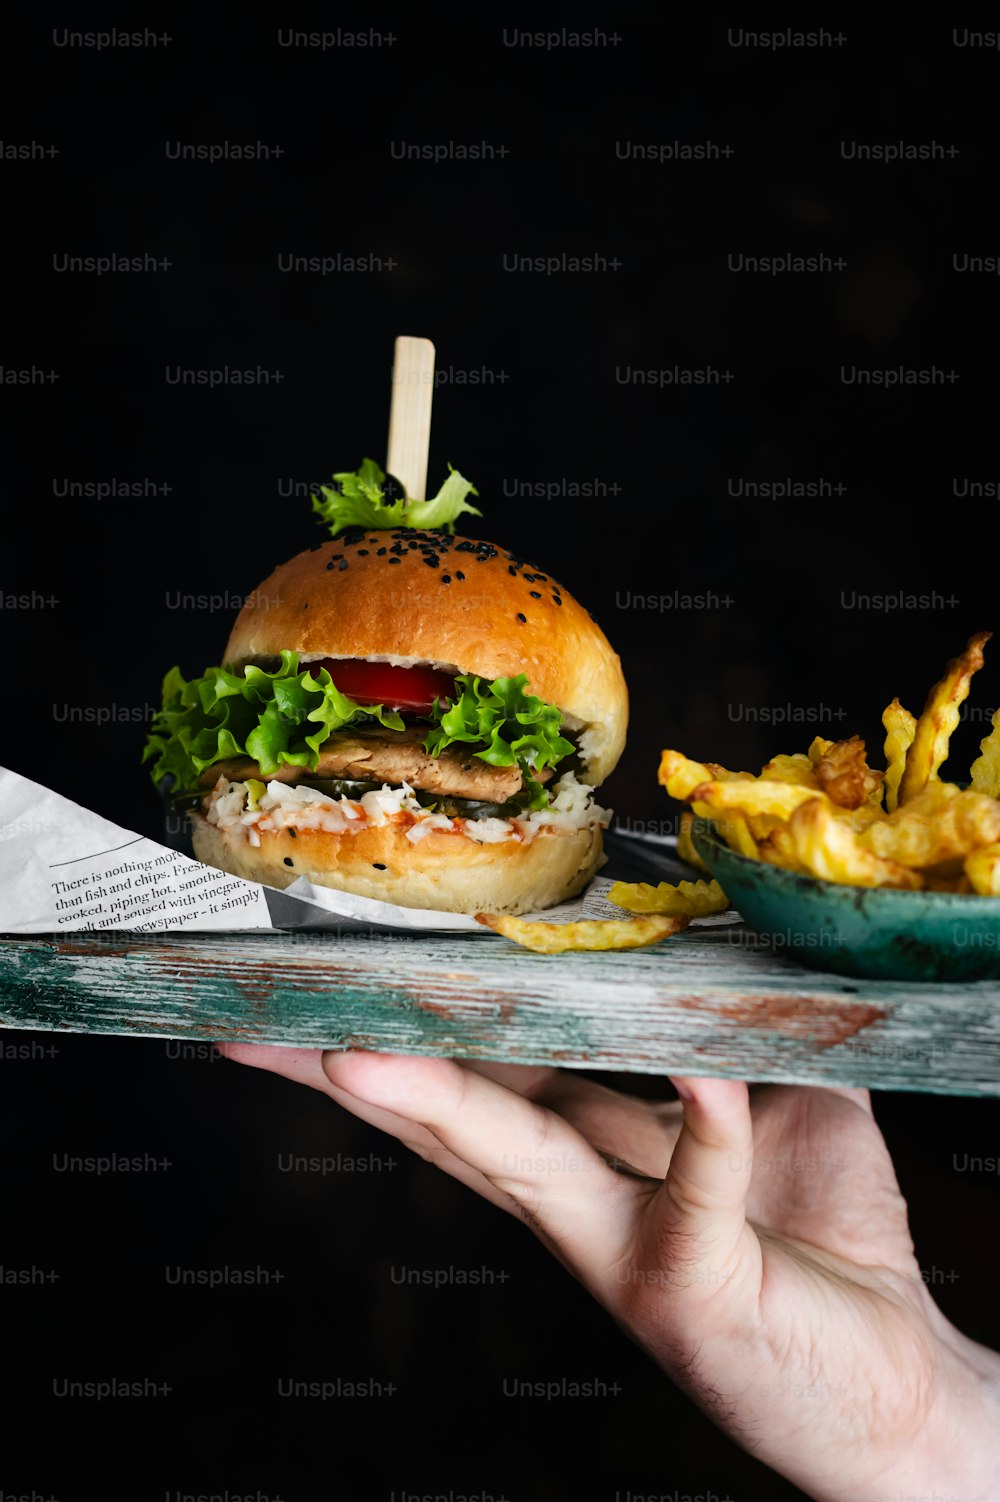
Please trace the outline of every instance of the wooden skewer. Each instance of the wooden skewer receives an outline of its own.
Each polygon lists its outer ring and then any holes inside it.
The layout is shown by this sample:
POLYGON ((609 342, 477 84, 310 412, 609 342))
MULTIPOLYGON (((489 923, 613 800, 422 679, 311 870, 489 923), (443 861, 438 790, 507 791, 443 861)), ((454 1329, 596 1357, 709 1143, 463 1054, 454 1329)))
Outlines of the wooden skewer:
POLYGON ((395 341, 386 471, 402 484, 408 499, 425 500, 434 378, 435 347, 429 339, 401 335, 395 341))

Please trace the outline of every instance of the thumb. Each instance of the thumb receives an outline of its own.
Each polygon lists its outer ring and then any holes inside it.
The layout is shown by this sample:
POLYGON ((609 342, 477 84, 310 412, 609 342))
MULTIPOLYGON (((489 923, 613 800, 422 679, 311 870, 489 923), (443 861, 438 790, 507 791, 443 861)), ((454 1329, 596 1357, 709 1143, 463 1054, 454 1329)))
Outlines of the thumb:
POLYGON ((753 1142, 748 1088, 746 1083, 728 1080, 674 1078, 673 1082, 683 1103, 683 1125, 663 1184, 649 1205, 647 1251, 675 1289, 698 1289, 708 1299, 730 1281, 747 1251, 752 1248, 759 1269, 759 1245, 746 1223, 746 1202, 751 1178, 753 1142))

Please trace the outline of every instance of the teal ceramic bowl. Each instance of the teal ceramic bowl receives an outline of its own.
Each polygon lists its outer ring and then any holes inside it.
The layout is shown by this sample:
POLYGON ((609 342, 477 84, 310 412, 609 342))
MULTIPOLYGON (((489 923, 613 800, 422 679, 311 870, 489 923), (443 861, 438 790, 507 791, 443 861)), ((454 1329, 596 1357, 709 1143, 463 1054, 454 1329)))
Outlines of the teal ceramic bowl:
POLYGON ((950 893, 854 887, 805 876, 733 853, 708 821, 694 820, 692 831, 693 845, 747 924, 761 936, 762 945, 808 967, 856 977, 914 982, 961 982, 1000 978, 1000 899, 950 893))

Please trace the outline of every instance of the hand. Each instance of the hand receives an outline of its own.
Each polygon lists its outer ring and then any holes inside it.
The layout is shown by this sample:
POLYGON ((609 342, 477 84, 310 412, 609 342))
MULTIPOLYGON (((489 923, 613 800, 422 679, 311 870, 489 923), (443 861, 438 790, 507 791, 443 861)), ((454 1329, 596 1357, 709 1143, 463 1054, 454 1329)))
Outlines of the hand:
POLYGON ((675 1079, 682 1103, 649 1103, 557 1070, 393 1056, 220 1044, 225 1056, 311 1085, 512 1214, 517 1214, 663 1368, 735 1440, 821 1502, 863 1502, 937 1492, 959 1502, 1000 1498, 1000 1358, 957 1333, 932 1302, 915 1258, 902 1197, 866 1091, 768 1086, 750 1094, 742 1082, 675 1079))

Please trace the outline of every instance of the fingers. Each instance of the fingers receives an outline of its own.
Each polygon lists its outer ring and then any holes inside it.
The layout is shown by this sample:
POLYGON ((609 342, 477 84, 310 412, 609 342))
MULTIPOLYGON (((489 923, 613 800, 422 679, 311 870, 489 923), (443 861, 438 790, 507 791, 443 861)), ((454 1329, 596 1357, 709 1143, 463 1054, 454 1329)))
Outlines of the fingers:
POLYGON ((672 1079, 683 1102, 684 1120, 663 1185, 648 1206, 642 1233, 643 1253, 670 1276, 673 1287, 699 1290, 706 1298, 714 1295, 738 1272, 746 1271, 746 1255, 750 1252, 759 1274, 759 1244, 746 1224, 746 1204, 751 1178, 753 1143, 748 1086, 728 1079, 672 1079))
POLYGON ((501 1207, 526 1219, 556 1254, 597 1293, 631 1244, 636 1217, 649 1195, 647 1176, 662 1181, 681 1122, 641 1101, 575 1076, 548 1069, 477 1063, 462 1066, 447 1060, 232 1044, 217 1045, 225 1057, 311 1086, 501 1207), (641 1177, 627 1177, 629 1166, 641 1177))
POLYGON ((681 1110, 677 1102, 649 1101, 597 1083, 574 1072, 546 1066, 522 1066, 480 1061, 466 1061, 463 1066, 494 1080, 552 1110, 569 1122, 615 1167, 660 1179, 664 1178, 681 1125, 681 1110))
POLYGON ((428 1131, 406 1119, 365 1103, 331 1082, 323 1068, 321 1049, 303 1050, 290 1048, 225 1043, 215 1045, 223 1056, 231 1061, 272 1072, 320 1091, 353 1115, 393 1137, 404 1146, 509 1213, 518 1214, 517 1206, 482 1175, 451 1153, 428 1131))
POLYGON ((638 1201, 635 1181, 615 1173, 581 1135, 563 1118, 479 1073, 446 1059, 326 1052, 322 1064, 332 1084, 371 1107, 411 1122, 430 1132, 445 1149, 481 1175, 500 1193, 510 1198, 536 1232, 582 1280, 597 1291, 608 1284, 611 1270, 629 1243, 638 1201))
MULTIPOLYGON (((681 1125, 679 1108, 675 1104, 653 1103, 618 1092, 569 1072, 541 1066, 518 1066, 485 1061, 465 1061, 462 1066, 556 1112, 574 1127, 616 1171, 664 1178, 681 1125)), ((390 1112, 378 1110, 331 1083, 321 1064, 321 1051, 239 1044, 216 1044, 220 1052, 231 1060, 273 1072, 321 1091, 360 1118, 396 1137, 399 1142, 513 1214, 521 1214, 519 1205, 445 1147, 431 1131, 390 1112)))
POLYGON ((530 1099, 536 1099, 553 1082, 559 1077, 559 1071, 550 1066, 533 1066, 515 1065, 489 1060, 463 1060, 463 1067, 470 1069, 505 1086, 530 1099))
POLYGON ((680 1110, 676 1103, 650 1102, 580 1077, 570 1071, 553 1071, 553 1078, 532 1097, 556 1112, 572 1125, 615 1167, 622 1171, 632 1170, 660 1181, 665 1177, 682 1122, 680 1110))
POLYGON ((327 1093, 328 1082, 321 1066, 321 1051, 317 1049, 306 1049, 217 1042, 213 1045, 221 1055, 228 1060, 268 1071, 327 1093))
POLYGON ((832 1086, 812 1087, 815 1088, 822 1088, 839 1095, 851 1101, 869 1114, 873 1115, 873 1107, 869 1090, 860 1088, 832 1086))

